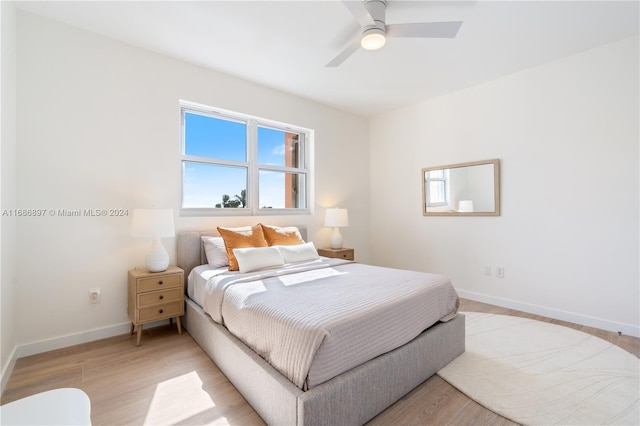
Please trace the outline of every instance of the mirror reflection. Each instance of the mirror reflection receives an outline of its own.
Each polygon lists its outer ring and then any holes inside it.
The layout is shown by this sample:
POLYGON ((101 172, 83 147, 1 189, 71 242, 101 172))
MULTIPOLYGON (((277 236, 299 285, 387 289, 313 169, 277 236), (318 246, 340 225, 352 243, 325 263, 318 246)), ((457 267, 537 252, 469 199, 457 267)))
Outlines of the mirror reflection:
POLYGON ((422 169, 423 205, 423 215, 439 215, 500 216, 499 176, 499 159, 456 164, 445 166, 426 168, 422 169))

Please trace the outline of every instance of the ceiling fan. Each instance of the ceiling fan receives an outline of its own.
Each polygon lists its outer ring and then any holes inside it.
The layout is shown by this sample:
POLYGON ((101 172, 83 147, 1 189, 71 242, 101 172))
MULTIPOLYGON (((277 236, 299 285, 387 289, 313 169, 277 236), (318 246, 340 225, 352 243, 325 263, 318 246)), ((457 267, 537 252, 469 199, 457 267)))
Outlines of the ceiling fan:
POLYGON ((342 2, 352 14, 362 27, 361 33, 349 43, 345 49, 326 65, 326 67, 336 67, 343 63, 348 57, 361 47, 367 50, 376 50, 384 46, 387 37, 445 38, 455 38, 463 21, 388 24, 384 21, 387 4, 387 0, 342 0, 342 2))

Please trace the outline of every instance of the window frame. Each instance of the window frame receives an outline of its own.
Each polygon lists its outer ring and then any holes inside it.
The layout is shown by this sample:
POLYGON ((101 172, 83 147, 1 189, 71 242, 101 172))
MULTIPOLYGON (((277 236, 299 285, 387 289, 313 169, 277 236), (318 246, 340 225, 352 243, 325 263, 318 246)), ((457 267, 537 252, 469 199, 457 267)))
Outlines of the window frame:
POLYGON ((311 149, 313 130, 235 112, 184 101, 180 101, 180 159, 181 179, 180 216, 255 216, 278 215, 311 215, 312 209, 311 149), (247 168, 247 178, 246 195, 247 207, 243 208, 189 207, 184 207, 185 163, 209 164, 219 166, 247 168), (243 123, 246 125, 246 161, 225 160, 191 155, 186 155, 186 136, 185 119, 186 113, 190 113, 208 116, 213 118, 243 123), (263 208, 259 206, 259 175, 261 170, 304 175, 304 181, 303 208, 263 208), (258 163, 258 126, 281 131, 299 134, 299 143, 301 167, 293 167, 258 163))

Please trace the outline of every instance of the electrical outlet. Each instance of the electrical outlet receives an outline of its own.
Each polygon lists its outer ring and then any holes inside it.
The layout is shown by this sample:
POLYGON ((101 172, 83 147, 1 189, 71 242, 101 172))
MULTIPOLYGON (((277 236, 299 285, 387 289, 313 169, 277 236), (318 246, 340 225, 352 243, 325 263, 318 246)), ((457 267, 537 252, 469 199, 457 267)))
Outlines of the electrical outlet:
POLYGON ((492 274, 492 267, 487 265, 488 266, 484 266, 484 275, 487 276, 491 276, 492 274))
POLYGON ((505 274, 505 270, 504 267, 500 266, 496 266, 496 277, 500 278, 504 278, 505 274))
POLYGON ((92 288, 88 290, 89 300, 91 304, 100 303, 101 299, 101 292, 100 288, 92 288))

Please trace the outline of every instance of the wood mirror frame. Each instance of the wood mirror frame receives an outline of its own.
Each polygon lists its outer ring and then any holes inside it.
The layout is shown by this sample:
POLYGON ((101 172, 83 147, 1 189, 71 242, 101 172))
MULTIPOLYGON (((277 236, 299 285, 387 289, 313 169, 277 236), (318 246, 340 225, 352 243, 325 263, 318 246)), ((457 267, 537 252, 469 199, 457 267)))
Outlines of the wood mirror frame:
POLYGON ((490 160, 462 163, 444 166, 423 168, 421 172, 422 188, 422 206, 424 216, 500 216, 500 166, 498 158, 490 160))

